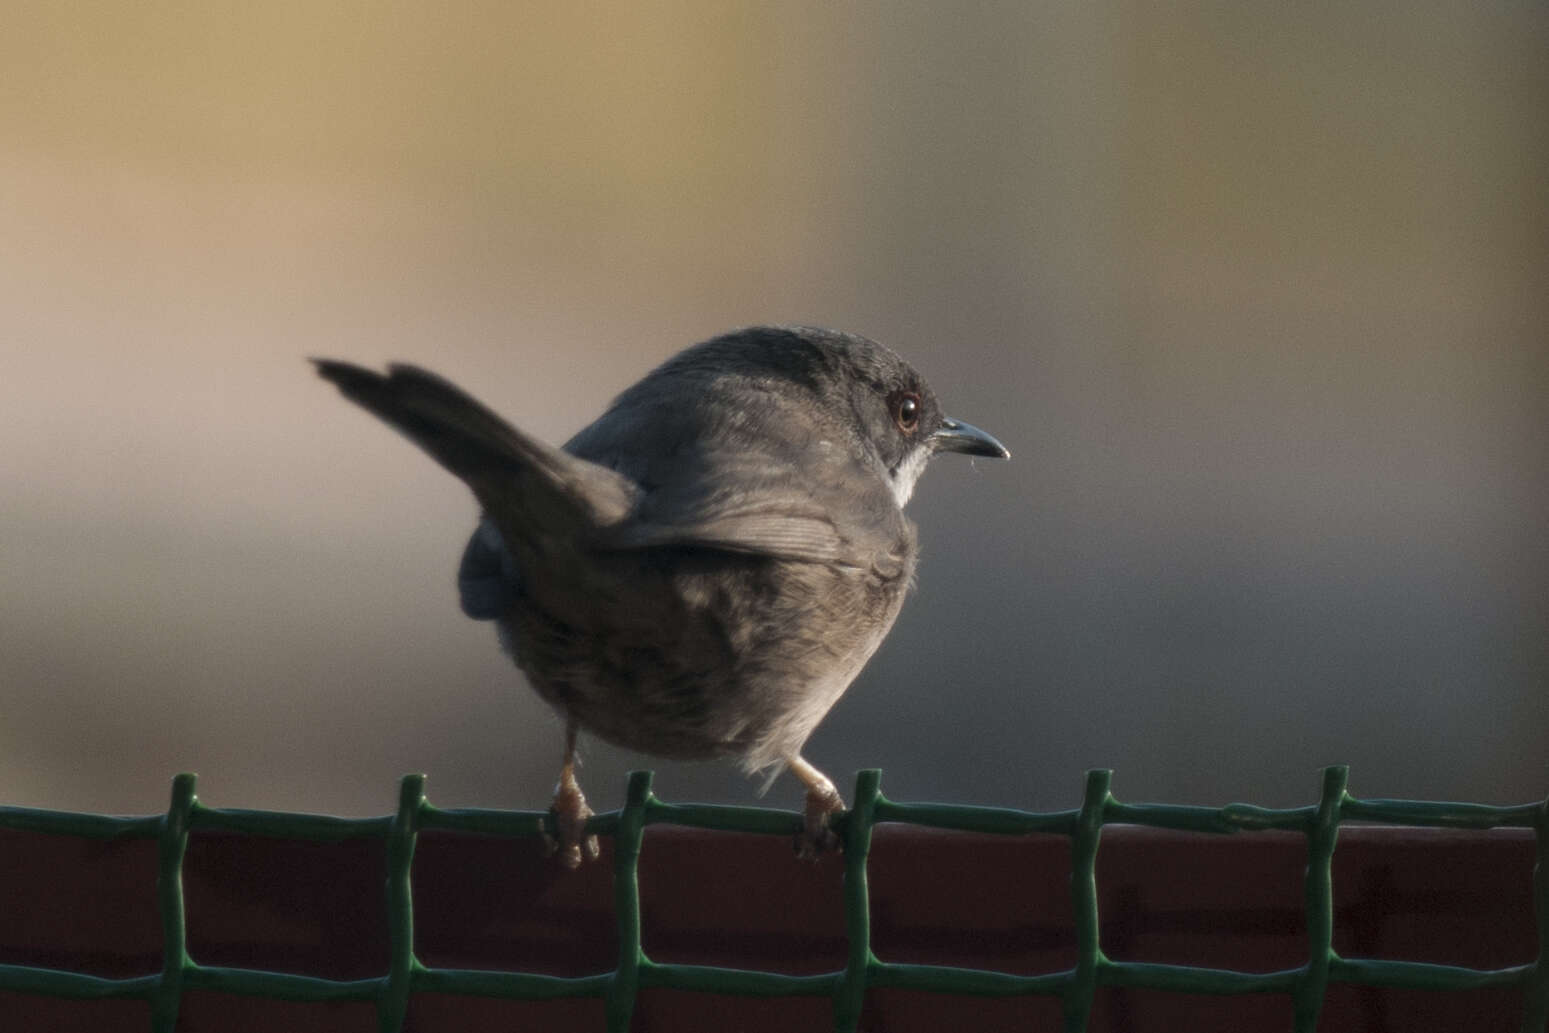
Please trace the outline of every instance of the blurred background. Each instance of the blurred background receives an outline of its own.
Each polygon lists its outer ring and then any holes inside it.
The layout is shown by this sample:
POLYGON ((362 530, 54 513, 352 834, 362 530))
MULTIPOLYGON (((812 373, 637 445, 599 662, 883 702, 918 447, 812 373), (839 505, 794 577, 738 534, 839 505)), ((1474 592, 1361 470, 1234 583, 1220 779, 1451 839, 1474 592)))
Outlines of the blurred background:
MULTIPOLYGON (((1077 806, 1084 768, 1113 766, 1121 799, 1295 805, 1315 801, 1322 764, 1352 764, 1352 792, 1517 803, 1549 793, 1549 61, 1549 5, 1520 3, 1096 5, 868 3, 102 5, 68 2, 10 10, 0 55, 0 803, 117 812, 160 811, 173 773, 196 769, 209 804, 374 814, 391 812, 401 772, 428 771, 431 800, 446 806, 546 807, 560 754, 560 726, 501 654, 492 628, 460 616, 452 578, 476 505, 457 481, 311 375, 305 356, 416 361, 455 379, 529 431, 562 442, 654 364, 685 345, 740 324, 802 322, 852 329, 892 345, 928 375, 949 411, 999 435, 1012 462, 939 460, 910 504, 923 543, 919 585, 888 642, 815 735, 807 755, 846 788, 859 767, 883 767, 889 796, 1053 808, 1077 806)), ((617 806, 627 768, 653 765, 662 797, 753 803, 757 786, 727 764, 667 765, 590 741, 581 778, 595 805, 617 806)), ((765 801, 797 806, 797 783, 783 777, 765 801)))

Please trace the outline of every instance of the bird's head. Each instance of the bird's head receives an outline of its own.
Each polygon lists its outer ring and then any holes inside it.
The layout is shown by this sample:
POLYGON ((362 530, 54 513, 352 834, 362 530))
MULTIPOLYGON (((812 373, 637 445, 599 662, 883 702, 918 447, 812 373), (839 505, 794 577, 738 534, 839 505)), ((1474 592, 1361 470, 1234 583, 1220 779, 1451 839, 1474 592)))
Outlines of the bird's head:
POLYGON ((917 480, 931 456, 944 452, 996 458, 1009 458, 1009 450, 992 435, 970 424, 946 415, 929 385, 911 365, 889 349, 859 335, 798 326, 785 331, 826 358, 815 381, 823 406, 833 409, 853 430, 856 443, 886 478, 900 508, 909 500, 917 480))

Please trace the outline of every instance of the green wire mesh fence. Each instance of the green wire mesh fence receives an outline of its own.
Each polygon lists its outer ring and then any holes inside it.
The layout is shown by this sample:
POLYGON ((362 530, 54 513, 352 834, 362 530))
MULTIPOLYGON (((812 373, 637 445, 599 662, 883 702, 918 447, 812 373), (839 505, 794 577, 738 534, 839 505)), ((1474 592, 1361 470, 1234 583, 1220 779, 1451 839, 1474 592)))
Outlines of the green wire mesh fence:
POLYGON ((27 965, 0 965, 0 990, 74 999, 143 999, 151 1003, 151 1030, 172 1033, 185 992, 196 989, 300 1002, 353 1001, 374 1003, 381 1031, 402 1030, 411 993, 516 999, 599 998, 605 1002, 607 1030, 627 1031, 641 989, 666 988, 750 997, 828 997, 836 1031, 856 1031, 867 989, 892 988, 975 996, 1045 995, 1059 999, 1067 1031, 1086 1030, 1098 987, 1126 987, 1205 995, 1288 994, 1299 1033, 1315 1030, 1330 984, 1447 991, 1514 987, 1523 997, 1521 1030, 1542 1033, 1549 1024, 1549 801, 1512 807, 1421 801, 1356 799, 1346 791, 1348 768, 1326 768, 1317 805, 1279 810, 1234 803, 1224 808, 1122 803, 1110 793, 1111 771, 1090 771, 1080 809, 1039 814, 1003 808, 892 802, 880 793, 880 771, 859 772, 852 809, 835 821, 844 843, 844 904, 849 959, 841 971, 804 975, 652 961, 642 949, 638 871, 644 828, 658 824, 789 837, 799 829, 802 817, 794 812, 736 806, 668 804, 653 796, 651 772, 633 773, 623 808, 590 819, 589 830, 613 839, 614 906, 619 952, 614 970, 579 977, 425 966, 415 953, 411 876, 417 834, 425 830, 449 830, 498 837, 539 837, 552 826, 547 812, 436 808, 426 801, 422 774, 404 777, 395 816, 361 819, 206 807, 196 799, 194 775, 176 776, 168 813, 144 817, 115 817, 0 806, 0 827, 74 837, 157 839, 159 847, 158 907, 162 932, 162 968, 155 973, 120 980, 27 965), (1102 827, 1114 822, 1196 833, 1285 830, 1306 836, 1304 919, 1309 955, 1302 966, 1268 973, 1108 959, 1100 942, 1096 862, 1102 827), (872 949, 867 870, 873 828, 884 822, 999 835, 1055 834, 1069 837, 1077 955, 1074 968, 1035 975, 879 960, 872 949), (221 829, 245 835, 319 841, 371 838, 386 840, 390 963, 385 976, 336 980, 272 971, 198 964, 188 953, 181 869, 191 829, 221 829), (1332 859, 1341 822, 1351 821, 1468 829, 1533 829, 1536 842, 1533 890, 1538 952, 1533 962, 1494 970, 1378 958, 1344 958, 1335 952, 1332 859))

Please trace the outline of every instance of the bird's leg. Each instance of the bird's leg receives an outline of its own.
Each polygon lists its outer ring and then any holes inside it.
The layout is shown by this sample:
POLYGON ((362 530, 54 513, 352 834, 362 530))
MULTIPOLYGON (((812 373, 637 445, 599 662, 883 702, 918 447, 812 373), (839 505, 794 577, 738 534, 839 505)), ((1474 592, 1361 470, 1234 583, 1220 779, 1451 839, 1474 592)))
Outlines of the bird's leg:
POLYGON ((797 836, 795 845, 798 855, 804 858, 813 859, 826 850, 840 849, 840 840, 829 825, 829 818, 845 810, 845 803, 830 779, 798 754, 794 753, 784 758, 792 773, 807 786, 804 830, 797 836))
POLYGON ((599 855, 600 849, 597 837, 585 835, 585 821, 594 813, 588 805, 575 777, 577 725, 569 723, 566 730, 566 744, 563 763, 551 810, 555 817, 558 839, 552 839, 545 833, 545 841, 549 854, 559 853, 561 863, 572 870, 580 866, 584 857, 596 860, 599 855))

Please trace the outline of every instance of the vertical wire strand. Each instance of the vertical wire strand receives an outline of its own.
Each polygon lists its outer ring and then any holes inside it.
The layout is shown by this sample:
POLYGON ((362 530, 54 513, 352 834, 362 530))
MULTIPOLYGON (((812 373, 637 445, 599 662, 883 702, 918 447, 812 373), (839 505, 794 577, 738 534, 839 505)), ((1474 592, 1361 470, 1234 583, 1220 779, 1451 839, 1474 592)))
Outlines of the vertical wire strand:
POLYGON ((848 951, 847 965, 835 989, 834 1004, 834 1025, 837 1033, 854 1033, 860 1020, 870 971, 876 960, 870 945, 870 908, 867 866, 877 803, 880 797, 880 769, 867 769, 857 773, 854 805, 844 817, 843 839, 844 857, 844 898, 848 951))
POLYGON ((404 1026, 413 973, 415 967, 411 870, 417 835, 419 815, 425 801, 425 774, 409 774, 401 780, 398 808, 388 835, 386 891, 389 927, 390 967, 378 1005, 379 1029, 384 1033, 398 1033, 404 1026))
POLYGON ((1106 961, 1101 952, 1095 869, 1095 863, 1105 808, 1110 799, 1111 770, 1096 769, 1087 773, 1083 803, 1072 836, 1072 856, 1071 885, 1077 947, 1077 961, 1071 982, 1063 996, 1064 1025, 1067 1033, 1081 1033, 1086 1029, 1094 1001, 1099 966, 1106 961))
POLYGON ((1538 941, 1538 953, 1527 984, 1522 1033, 1542 1033, 1549 1028, 1549 798, 1540 803, 1535 813, 1536 859, 1533 877, 1533 893, 1538 941))
POLYGON ((625 805, 620 814, 614 840, 614 873, 615 905, 619 946, 619 961, 608 990, 606 1002, 607 1027, 610 1033, 627 1033, 639 991, 639 972, 642 962, 646 962, 642 946, 638 870, 647 807, 652 797, 651 790, 653 775, 652 771, 633 771, 629 777, 625 805))
POLYGON ((184 973, 192 964, 186 945, 186 927, 182 880, 182 870, 191 815, 197 803, 196 790, 197 775, 191 773, 182 773, 174 777, 169 808, 161 823, 158 846, 159 857, 157 887, 163 942, 163 965, 152 1003, 152 1033, 174 1033, 180 1008, 184 973))
POLYGON ((1322 792, 1317 810, 1306 830, 1308 841, 1308 860, 1305 879, 1305 908, 1309 959, 1293 993, 1295 1033, 1311 1033, 1315 1030, 1327 990, 1330 965, 1335 956, 1332 944, 1333 922, 1332 875, 1331 866, 1348 778, 1348 766, 1333 766, 1324 769, 1322 792))

